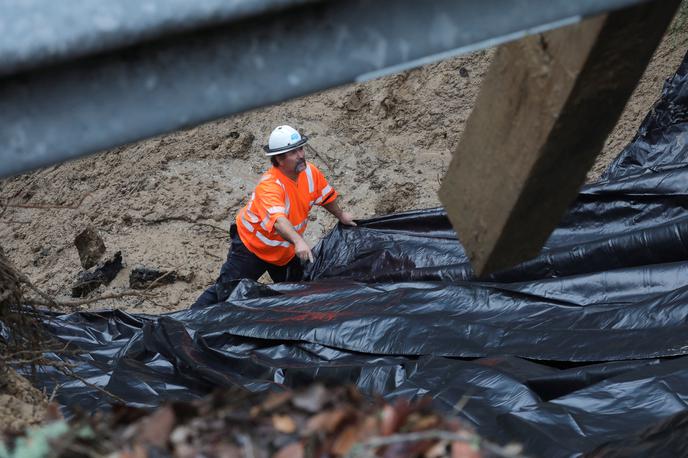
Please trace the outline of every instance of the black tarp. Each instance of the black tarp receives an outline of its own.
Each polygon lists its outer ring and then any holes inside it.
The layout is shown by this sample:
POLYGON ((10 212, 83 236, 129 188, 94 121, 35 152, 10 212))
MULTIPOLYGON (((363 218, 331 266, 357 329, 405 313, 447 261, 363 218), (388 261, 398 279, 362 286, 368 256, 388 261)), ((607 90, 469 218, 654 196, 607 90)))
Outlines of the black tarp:
MULTIPOLYGON (((390 215, 362 221, 357 227, 338 226, 315 248, 316 260, 299 283, 265 285, 245 280, 237 283, 228 301, 202 309, 190 309, 159 316, 136 315, 117 310, 45 316, 45 325, 56 338, 83 352, 80 356, 48 355, 78 364, 77 373, 89 383, 104 388, 134 405, 151 407, 169 399, 193 399, 218 386, 242 386, 252 391, 273 390, 317 380, 355 383, 366 393, 382 393, 389 398, 429 396, 448 411, 468 399, 458 415, 472 423, 482 435, 499 442, 523 442, 526 453, 539 456, 568 456, 589 453, 600 456, 688 455, 688 88, 688 59, 666 84, 660 101, 654 106, 631 144, 621 154, 599 182, 584 187, 537 258, 479 281, 473 279, 466 257, 441 208, 390 215)), ((58 399, 63 405, 91 409, 108 406, 109 399, 84 383, 64 377, 51 367, 42 367, 37 382, 49 391, 59 382, 58 399)))

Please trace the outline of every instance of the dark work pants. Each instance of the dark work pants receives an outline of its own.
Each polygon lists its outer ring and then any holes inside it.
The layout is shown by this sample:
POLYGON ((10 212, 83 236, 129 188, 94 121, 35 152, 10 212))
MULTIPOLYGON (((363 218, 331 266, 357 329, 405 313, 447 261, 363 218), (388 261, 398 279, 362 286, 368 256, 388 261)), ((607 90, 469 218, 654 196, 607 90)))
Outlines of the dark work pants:
POLYGON ((201 307, 221 302, 227 299, 232 289, 232 281, 246 278, 256 280, 267 271, 274 282, 297 281, 302 278, 303 272, 299 259, 295 257, 285 266, 278 266, 262 260, 248 250, 243 243, 238 235, 236 225, 232 224, 230 231, 231 243, 226 260, 221 269, 220 274, 214 285, 210 286, 201 294, 192 307, 201 307))

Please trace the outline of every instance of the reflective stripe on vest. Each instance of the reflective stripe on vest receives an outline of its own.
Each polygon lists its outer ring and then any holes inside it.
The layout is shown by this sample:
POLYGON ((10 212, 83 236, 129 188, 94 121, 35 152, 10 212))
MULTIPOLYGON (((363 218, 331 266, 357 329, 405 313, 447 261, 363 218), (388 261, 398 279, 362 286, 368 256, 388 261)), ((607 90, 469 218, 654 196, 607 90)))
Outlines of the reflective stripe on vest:
POLYGON ((318 204, 322 202, 324 198, 328 194, 332 191, 332 189, 331 185, 327 185, 323 190, 320 197, 309 203, 310 206, 312 207, 313 204, 318 204))
POLYGON ((294 229, 297 231, 301 231, 303 228, 304 230, 307 223, 308 219, 307 217, 306 219, 302 221, 302 222, 295 226, 294 225, 294 229))
POLYGON ((290 202, 288 194, 284 185, 279 179, 275 179, 275 181, 283 190, 285 194, 285 212, 288 217, 289 213, 290 207, 290 202))
POLYGON ((289 247, 290 243, 285 241, 281 241, 270 239, 260 232, 256 230, 256 236, 259 240, 267 245, 272 246, 278 246, 289 247))
MULTIPOLYGON (((255 228, 241 215, 240 220, 243 225, 249 232, 254 233, 259 240, 267 245, 272 246, 280 246, 289 247, 291 243, 281 240, 277 240, 269 238, 259 231, 255 230, 255 228)), ((303 221, 296 230, 299 230, 307 221, 303 221)))
POLYGON ((308 192, 313 194, 314 190, 314 181, 312 171, 310 165, 311 164, 308 164, 305 171, 306 173, 308 185, 308 192))
POLYGON ((242 223, 247 230, 252 233, 254 232, 254 228, 242 215, 240 219, 242 223))
POLYGON ((245 211, 245 213, 249 221, 254 224, 259 222, 260 221, 259 217, 252 212, 247 208, 245 211))
MULTIPOLYGON (((281 240, 277 240, 269 238, 260 232, 255 230, 255 229, 243 216, 239 219, 243 225, 249 232, 254 233, 259 240, 267 245, 272 246, 280 246, 289 247, 291 243, 281 240)), ((307 219, 298 224, 294 229, 297 231, 299 231, 304 228, 307 222, 307 219)), ((264 226, 264 222, 261 223, 261 227, 264 226)))

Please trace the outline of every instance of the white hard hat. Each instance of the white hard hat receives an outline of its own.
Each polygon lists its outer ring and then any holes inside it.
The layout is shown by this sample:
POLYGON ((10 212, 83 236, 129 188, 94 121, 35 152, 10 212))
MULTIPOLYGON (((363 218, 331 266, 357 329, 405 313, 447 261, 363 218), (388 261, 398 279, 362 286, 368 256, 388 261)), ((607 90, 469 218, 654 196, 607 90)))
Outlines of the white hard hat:
POLYGON ((305 135, 303 136, 296 130, 290 126, 286 125, 282 125, 275 128, 270 135, 268 143, 263 148, 266 153, 266 156, 272 156, 282 154, 305 145, 309 139, 305 135))

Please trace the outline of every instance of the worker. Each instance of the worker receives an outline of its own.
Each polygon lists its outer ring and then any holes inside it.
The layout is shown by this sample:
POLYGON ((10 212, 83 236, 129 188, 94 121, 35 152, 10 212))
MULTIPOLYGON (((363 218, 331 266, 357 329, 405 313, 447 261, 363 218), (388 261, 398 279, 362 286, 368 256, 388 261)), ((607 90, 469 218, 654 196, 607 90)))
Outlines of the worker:
POLYGON ((288 125, 281 125, 272 131, 267 145, 263 147, 266 156, 270 157, 272 166, 262 177, 251 196, 248 204, 238 212, 235 223, 230 228, 231 245, 226 260, 214 285, 205 290, 191 307, 199 307, 224 301, 230 294, 233 280, 245 278, 256 280, 267 271, 274 282, 298 280, 302 277, 302 264, 313 262, 313 253, 303 237, 308 222, 309 212, 314 205, 322 206, 343 224, 356 226, 351 214, 342 210, 337 201, 338 194, 316 167, 305 160, 304 145, 309 141, 307 137, 288 125))

